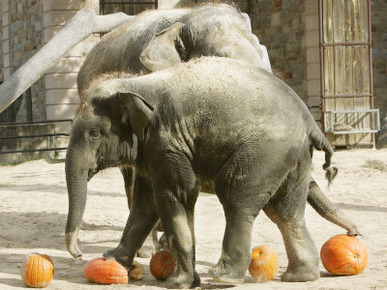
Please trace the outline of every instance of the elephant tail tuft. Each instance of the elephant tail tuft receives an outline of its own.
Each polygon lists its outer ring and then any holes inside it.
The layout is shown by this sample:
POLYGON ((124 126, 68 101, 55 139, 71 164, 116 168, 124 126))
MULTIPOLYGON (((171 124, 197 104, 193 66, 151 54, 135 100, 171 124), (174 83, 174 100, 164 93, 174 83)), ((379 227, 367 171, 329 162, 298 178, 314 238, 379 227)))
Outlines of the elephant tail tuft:
POLYGON ((334 151, 333 148, 322 132, 321 133, 320 129, 317 128, 311 132, 310 137, 311 142, 312 146, 318 150, 323 150, 325 153, 325 162, 322 167, 326 172, 325 176, 328 181, 329 186, 333 180, 336 176, 338 172, 338 168, 331 165, 331 159, 333 155, 334 151))
POLYGON ((338 172, 338 168, 333 166, 331 166, 324 170, 326 170, 325 178, 326 177, 328 181, 328 184, 332 184, 331 183, 336 176, 338 172))

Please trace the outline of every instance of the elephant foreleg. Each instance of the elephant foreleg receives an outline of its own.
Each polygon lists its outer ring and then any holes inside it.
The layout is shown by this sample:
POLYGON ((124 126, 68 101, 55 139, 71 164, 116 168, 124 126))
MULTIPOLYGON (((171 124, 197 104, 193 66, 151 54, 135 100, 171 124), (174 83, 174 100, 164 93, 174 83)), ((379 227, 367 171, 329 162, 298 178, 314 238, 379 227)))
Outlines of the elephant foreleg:
MULTIPOLYGON (((136 170, 134 166, 128 165, 122 165, 120 169, 124 179, 125 188, 129 210, 131 209, 133 201, 133 196, 135 180, 135 172, 136 170)), ((144 242, 142 247, 138 250, 137 255, 139 257, 150 257, 158 251, 159 247, 159 243, 157 240, 157 229, 156 227, 152 230, 152 234, 148 236, 144 242)))
POLYGON ((130 214, 126 225, 123 234, 121 241, 117 248, 108 251, 104 253, 104 257, 113 258, 123 265, 129 268, 132 264, 133 258, 143 244, 146 239, 159 218, 154 201, 151 183, 146 179, 138 175, 136 175, 135 189, 133 193, 133 202, 131 206, 130 214))
POLYGON ((239 284, 244 281, 246 270, 249 264, 250 260, 251 234, 254 221, 256 216, 249 214, 243 214, 240 212, 234 212, 231 214, 226 214, 226 228, 223 240, 222 250, 222 254, 217 264, 210 269, 208 273, 215 280, 222 283, 233 284, 239 284))
POLYGON ((325 195, 321 190, 313 178, 312 177, 309 186, 309 191, 307 200, 310 205, 324 218, 329 221, 347 230, 347 234, 352 236, 361 235, 357 228, 355 224, 340 211, 337 209, 335 207, 332 203, 325 195))
POLYGON ((200 286, 200 279, 195 270, 195 257, 194 218, 194 208, 199 192, 199 181, 195 174, 189 161, 179 154, 178 158, 171 158, 169 155, 168 162, 162 162, 167 165, 161 170, 162 174, 157 175, 153 180, 155 199, 160 216, 168 241, 172 256, 176 262, 176 268, 174 274, 168 278, 168 285, 173 288, 188 288, 200 286), (170 160, 178 160, 178 164, 174 162, 170 160))
POLYGON ((133 195, 135 180, 135 167, 134 167, 130 165, 124 165, 120 167, 120 170, 124 179, 125 193, 126 191, 128 206, 129 210, 130 210, 132 205, 133 199, 133 195))

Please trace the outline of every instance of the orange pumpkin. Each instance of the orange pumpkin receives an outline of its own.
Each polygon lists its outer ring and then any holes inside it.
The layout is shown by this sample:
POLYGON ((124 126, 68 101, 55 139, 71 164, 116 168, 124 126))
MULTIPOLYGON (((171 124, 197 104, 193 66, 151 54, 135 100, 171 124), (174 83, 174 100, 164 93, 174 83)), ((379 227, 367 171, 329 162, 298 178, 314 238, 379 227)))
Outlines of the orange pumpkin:
POLYGON ((153 276, 157 279, 162 280, 166 280, 169 276, 173 274, 174 271, 176 266, 174 261, 171 256, 169 251, 164 249, 158 252, 151 258, 150 263, 150 270, 153 276))
POLYGON ((259 282, 265 282, 271 280, 273 280, 275 276, 278 271, 278 260, 276 255, 274 251, 269 247, 264 245, 260 245, 262 246, 255 247, 252 252, 252 256, 250 264, 248 268, 251 275, 259 282))
POLYGON ((98 257, 89 261, 84 267, 84 274, 87 279, 91 282, 102 284, 127 284, 129 280, 128 273, 125 267, 120 264, 114 260, 110 260, 100 257, 98 257))
POLYGON ((27 256, 24 261, 21 267, 21 278, 24 283, 28 286, 32 287, 39 288, 47 287, 52 279, 54 274, 54 267, 52 261, 48 255, 36 253, 32 253, 27 256))
POLYGON ((321 249, 320 254, 321 260, 323 265, 327 271, 333 274, 338 275, 353 275, 361 273, 365 269, 367 265, 368 259, 368 255, 367 250, 364 244, 359 240, 355 237, 346 235, 336 235, 324 243, 321 249))

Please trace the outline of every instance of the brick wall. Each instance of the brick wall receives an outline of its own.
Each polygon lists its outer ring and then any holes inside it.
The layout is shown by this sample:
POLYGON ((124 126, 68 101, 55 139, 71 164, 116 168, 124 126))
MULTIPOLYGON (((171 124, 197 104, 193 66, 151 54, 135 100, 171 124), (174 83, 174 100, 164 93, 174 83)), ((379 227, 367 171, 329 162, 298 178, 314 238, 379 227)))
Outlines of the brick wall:
MULTIPOLYGON (((3 48, 3 52, 7 53, 4 63, 5 68, 4 77, 7 77, 15 71, 34 54, 39 50, 43 43, 43 6, 41 0, 33 0, 9 1, 3 0, 8 7, 8 14, 3 23, 10 25, 3 29, 3 34, 4 38, 8 37, 3 48)), ((39 79, 31 88, 31 93, 32 111, 29 113, 33 115, 33 120, 45 120, 45 107, 41 105, 45 100, 45 92, 43 79, 39 79)), ((16 118, 17 121, 25 121, 27 117, 27 98, 23 95, 22 103, 16 118)))
MULTIPOLYGON (((4 30, 0 29, 0 68, 3 68, 3 65, 4 63, 2 50, 3 44, 3 31, 4 30)), ((2 23, 3 15, 3 9, 2 0, 0 0, 0 23, 2 23)), ((3 73, 3 69, 1 69, 0 72, 0 80, 2 81, 4 78, 3 73)))
POLYGON ((307 95, 306 90, 307 85, 306 80, 306 58, 305 35, 305 1, 293 0, 284 1, 278 0, 251 0, 251 14, 253 31, 258 37, 261 43, 267 46, 270 59, 274 71, 288 84, 305 100, 307 95))

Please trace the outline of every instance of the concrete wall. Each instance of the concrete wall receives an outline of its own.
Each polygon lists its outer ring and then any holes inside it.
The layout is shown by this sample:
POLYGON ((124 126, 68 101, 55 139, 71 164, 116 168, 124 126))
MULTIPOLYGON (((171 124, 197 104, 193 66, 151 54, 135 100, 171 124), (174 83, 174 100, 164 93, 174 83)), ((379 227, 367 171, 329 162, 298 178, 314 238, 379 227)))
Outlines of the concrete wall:
POLYGON ((321 110, 319 107, 321 103, 320 92, 320 64, 319 31, 318 0, 305 0, 305 39, 306 61, 306 102, 309 106, 314 118, 321 127, 321 110))
MULTIPOLYGON (((78 109, 79 101, 76 84, 77 74, 89 47, 90 42, 95 43, 98 39, 92 35, 89 39, 73 48, 67 56, 62 58, 50 71, 46 73, 44 77, 46 94, 46 116, 47 120, 72 119, 78 109)), ((84 8, 89 7, 99 9, 94 5, 99 1, 61 0, 43 0, 44 32, 44 43, 48 42, 76 12, 84 8)))

